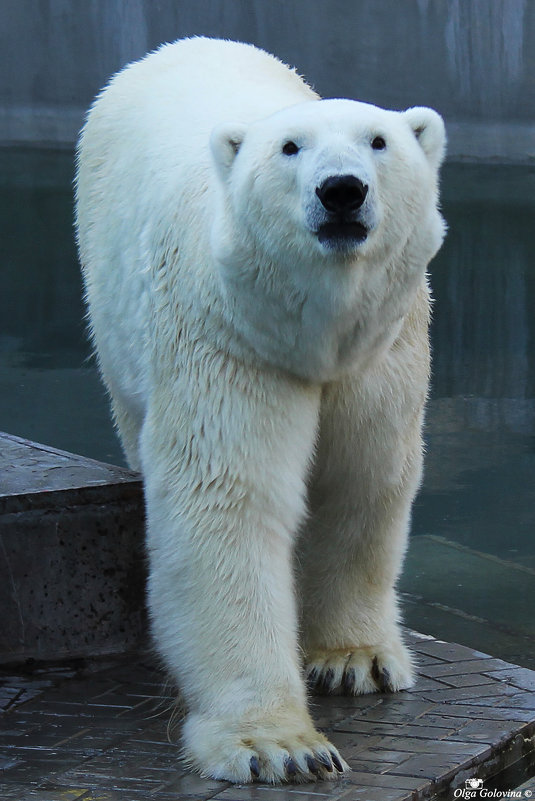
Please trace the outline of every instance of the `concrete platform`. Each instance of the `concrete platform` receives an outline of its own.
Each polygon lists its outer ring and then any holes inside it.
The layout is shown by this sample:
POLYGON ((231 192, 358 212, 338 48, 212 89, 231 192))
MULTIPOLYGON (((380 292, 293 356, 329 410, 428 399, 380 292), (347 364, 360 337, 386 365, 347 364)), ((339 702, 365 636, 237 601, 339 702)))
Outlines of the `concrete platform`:
POLYGON ((0 733, 0 799, 22 801, 190 801, 242 801, 412 801, 453 798, 454 789, 464 789, 467 778, 479 777, 487 791, 498 788, 508 791, 526 779, 535 770, 535 673, 472 650, 412 633, 408 635, 419 662, 419 678, 415 689, 394 694, 374 694, 357 698, 323 697, 312 698, 312 711, 318 725, 340 749, 354 771, 343 780, 278 787, 262 785, 242 786, 202 779, 184 771, 179 761, 177 743, 168 741, 168 725, 173 695, 162 674, 148 656, 72 666, 67 665, 38 669, 30 676, 4 675, 2 727, 0 733))
POLYGON ((5 434, 0 434, 0 608, 3 614, 0 629, 0 663, 19 662, 29 658, 44 660, 115 653, 139 648, 146 640, 146 619, 144 603, 145 570, 143 497, 140 476, 129 471, 5 434))

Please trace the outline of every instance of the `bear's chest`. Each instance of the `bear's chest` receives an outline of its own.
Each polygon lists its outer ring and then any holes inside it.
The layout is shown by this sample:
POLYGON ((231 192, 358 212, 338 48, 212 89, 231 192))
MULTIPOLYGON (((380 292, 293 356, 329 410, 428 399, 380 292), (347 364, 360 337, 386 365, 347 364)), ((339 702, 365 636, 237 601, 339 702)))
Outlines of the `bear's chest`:
POLYGON ((331 293, 309 292, 300 294, 296 291, 282 298, 277 294, 252 292, 245 298, 242 293, 227 296, 227 306, 236 336, 230 344, 231 350, 236 351, 241 347, 254 351, 255 356, 272 365, 311 381, 325 383, 359 370, 390 346, 399 333, 403 316, 398 301, 367 297, 353 288, 350 292, 331 293))

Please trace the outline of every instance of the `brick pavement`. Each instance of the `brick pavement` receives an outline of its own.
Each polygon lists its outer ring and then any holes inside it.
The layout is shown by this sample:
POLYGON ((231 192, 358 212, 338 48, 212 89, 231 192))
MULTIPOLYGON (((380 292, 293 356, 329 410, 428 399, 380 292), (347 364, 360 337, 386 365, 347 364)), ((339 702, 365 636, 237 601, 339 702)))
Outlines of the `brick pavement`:
POLYGON ((110 658, 106 661, 54 666, 37 670, 30 676, 4 676, 0 698, 4 711, 0 733, 0 800, 29 801, 183 801, 187 799, 225 801, 411 801, 448 797, 470 777, 479 776, 492 786, 498 775, 522 757, 535 766, 535 673, 464 647, 410 634, 419 664, 419 680, 414 690, 391 694, 356 697, 313 697, 312 710, 318 724, 342 752, 353 769, 349 777, 333 782, 274 787, 264 785, 240 786, 200 778, 185 771, 178 759, 178 745, 167 740, 172 692, 150 658, 110 658))

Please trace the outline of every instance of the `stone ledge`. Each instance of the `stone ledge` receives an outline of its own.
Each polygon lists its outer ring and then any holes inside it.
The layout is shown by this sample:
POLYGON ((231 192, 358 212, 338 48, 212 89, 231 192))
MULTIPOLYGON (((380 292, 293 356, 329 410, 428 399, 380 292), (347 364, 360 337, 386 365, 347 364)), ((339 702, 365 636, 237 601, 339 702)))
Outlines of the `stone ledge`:
POLYGON ((56 505, 68 501, 77 503, 86 501, 91 502, 128 496, 134 498, 143 491, 140 475, 131 471, 0 432, 0 463, 2 479, 0 486, 0 513, 16 512, 56 505))
POLYGON ((3 611, 3 623, 0 635, 0 663, 23 661, 29 658, 42 660, 123 652, 139 647, 146 640, 144 528, 144 508, 141 479, 136 473, 5 434, 0 434, 0 607, 3 611))

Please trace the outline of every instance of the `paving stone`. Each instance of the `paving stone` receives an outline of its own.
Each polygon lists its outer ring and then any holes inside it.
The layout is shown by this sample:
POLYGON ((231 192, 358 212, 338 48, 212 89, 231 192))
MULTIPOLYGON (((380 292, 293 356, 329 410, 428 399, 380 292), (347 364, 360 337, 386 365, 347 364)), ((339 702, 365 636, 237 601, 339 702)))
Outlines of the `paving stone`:
POLYGON ((3 779, 12 783, 19 783, 24 787, 31 783, 38 784, 56 774, 63 773, 65 769, 78 764, 84 757, 79 754, 52 751, 48 749, 24 753, 18 752, 7 759, 2 771, 3 779))
POLYGON ((412 801, 413 797, 413 793, 390 788, 379 788, 355 787, 345 795, 341 796, 340 801, 412 801))
POLYGON ((0 689, 0 707, 6 711, 18 697, 22 694, 24 694, 24 691, 17 687, 13 687, 5 686, 0 689))
POLYGON ((415 726, 421 725, 424 726, 444 728, 448 730, 453 730, 457 731, 472 720, 472 718, 464 718, 445 715, 425 714, 413 721, 415 726))
POLYGON ((517 694, 517 688, 511 686, 506 684, 496 682, 492 685, 487 684, 474 687, 454 688, 424 691, 423 695, 429 700, 438 702, 457 701, 471 701, 475 706, 488 697, 495 702, 499 699, 503 700, 504 696, 511 696, 517 694))
POLYGON ((3 754, 0 753, 0 770, 5 771, 11 770, 24 762, 23 759, 12 753, 8 754, 7 753, 3 754))
POLYGON ((349 709, 335 709, 331 712, 327 709, 324 711, 314 714, 314 719, 318 727, 323 730, 331 728, 335 723, 344 723, 342 722, 353 716, 348 715, 349 709))
POLYGON ((490 756, 492 749, 489 745, 475 742, 465 742, 461 740, 455 741, 447 740, 435 741, 419 740, 415 738, 407 738, 390 736, 383 738, 381 747, 388 750, 392 749, 396 750, 412 752, 414 754, 430 754, 439 755, 446 754, 458 756, 460 760, 468 759, 470 760, 476 756, 480 758, 490 756))
POLYGON ((87 790, 83 788, 76 789, 68 787, 57 786, 52 789, 35 788, 29 790, 19 797, 18 801, 93 801, 93 798, 89 795, 87 790))
POLYGON ((491 659, 489 655, 458 644, 445 642, 431 638, 427 640, 416 641, 413 645, 414 650, 418 653, 440 658, 446 661, 451 662, 467 661, 475 659, 491 659))
MULTIPOLYGON (((11 801, 11 799, 15 799, 17 801, 26 801, 25 794, 26 790, 17 785, 10 785, 0 781, 0 798, 4 801, 11 801)), ((72 801, 77 801, 76 795, 72 801)), ((48 801, 48 799, 43 799, 43 801, 48 801)))
POLYGON ((156 758, 167 757, 174 760, 178 765, 179 755, 179 748, 176 743, 171 743, 159 741, 153 741, 146 739, 136 739, 135 737, 120 742, 120 743, 106 752, 116 754, 119 756, 132 754, 141 755, 147 755, 156 758))
POLYGON ((348 779, 336 779, 332 781, 318 782, 311 782, 299 785, 269 786, 265 785, 231 786, 213 797, 219 801, 325 801, 329 799, 333 801, 338 801, 343 798, 348 799, 347 793, 354 792, 354 787, 348 779))
MULTIPOLYGON (((309 704, 312 712, 322 708, 333 709, 347 709, 351 712, 358 710, 368 709, 383 703, 384 698, 389 696, 383 696, 378 693, 368 694, 354 697, 346 696, 323 696, 317 695, 311 696, 309 704)), ((400 693, 396 693, 393 697, 400 698, 400 693)))
MULTIPOLYGON (((430 678, 436 678, 445 677, 453 675, 466 675, 471 673, 480 674, 484 672, 486 674, 490 671, 499 671, 512 667, 502 660, 490 658, 483 660, 479 658, 474 660, 456 661, 435 665, 431 665, 423 666, 419 672, 423 675, 430 678)), ((533 671, 526 671, 530 673, 533 671)))
POLYGON ((519 668, 510 668, 498 671, 486 672, 489 677, 500 680, 519 688, 531 691, 535 691, 535 672, 527 669, 517 667, 519 668))
POLYGON ((176 796, 163 794, 148 795, 145 788, 129 789, 126 793, 122 790, 111 790, 104 788, 75 788, 59 784, 47 784, 46 787, 39 787, 28 791, 17 801, 146 801, 150 798, 156 801, 177 801, 176 796))
POLYGON ((214 797, 219 792, 230 786, 229 782, 223 782, 212 779, 207 779, 191 773, 186 773, 166 782, 161 789, 168 793, 174 793, 177 801, 184 799, 205 799, 214 797))
POLYGON ((334 730, 354 732, 360 732, 364 734, 390 735, 416 739, 419 738, 427 740, 438 741, 455 732, 456 728, 449 730, 443 727, 419 726, 411 726, 403 724, 386 722, 382 723, 369 722, 357 719, 348 719, 342 723, 335 726, 334 730))
POLYGON ((384 773, 396 767, 400 763, 394 762, 389 762, 385 759, 373 760, 363 759, 361 753, 353 755, 351 751, 345 754, 346 761, 350 760, 350 763, 353 770, 361 772, 368 772, 378 774, 384 773))
POLYGON ((454 775, 458 764, 458 755, 419 754, 412 757, 395 768, 396 775, 405 775, 413 777, 425 777, 433 782, 437 782, 445 779, 449 776, 454 775))
POLYGON ((362 713, 363 718, 367 720, 386 718, 392 722, 413 723, 424 714, 428 714, 437 708, 437 704, 425 700, 409 699, 397 700, 396 695, 392 695, 384 703, 362 713))
MULTIPOLYGON (((388 763, 392 766, 397 766, 414 755, 412 751, 389 750, 379 747, 375 748, 371 747, 361 749, 358 753, 358 759, 372 763, 380 763, 378 764, 388 763)), ((369 771, 373 773, 378 772, 385 772, 371 765, 369 771)), ((353 771, 357 769, 354 764, 354 759, 352 762, 353 771)), ((359 772, 366 772, 359 768, 359 772)))
POLYGON ((424 676, 419 676, 414 686, 405 691, 407 693, 416 696, 424 694, 424 691, 438 689, 447 689, 450 685, 445 682, 434 679, 428 678, 424 676))
POLYGON ((92 770, 90 766, 86 767, 79 766, 71 770, 58 774, 58 779, 68 787, 81 788, 98 788, 128 793, 133 790, 141 790, 147 794, 161 786, 161 782, 159 778, 150 776, 146 777, 142 776, 121 776, 116 774, 120 773, 119 767, 114 771, 102 775, 92 770))
POLYGON ((463 675, 449 675, 445 677, 441 677, 441 681, 444 687, 455 687, 459 688, 470 687, 478 687, 484 685, 495 685, 497 681, 504 681, 501 679, 492 677, 492 676, 480 673, 469 674, 463 675))
POLYGON ((413 776, 396 773, 396 775, 390 774, 376 774, 356 771, 351 773, 348 781, 353 785, 357 787, 388 788, 399 790, 422 790, 428 786, 429 782, 425 781, 425 777, 414 775, 413 776))
POLYGON ((445 661, 439 657, 433 656, 419 652, 417 650, 415 646, 412 646, 411 649, 417 665, 418 667, 426 665, 430 665, 439 664, 445 661))
POLYGON ((527 693, 521 693, 515 694, 507 698, 501 698, 492 706, 499 707, 503 707, 507 706, 510 710, 519 709, 535 711, 535 693, 527 693))
MULTIPOLYGON (((495 746, 500 743, 503 739, 510 737, 511 735, 521 733, 523 728, 520 724, 510 721, 494 721, 486 720, 483 727, 481 721, 475 721, 464 726, 458 736, 465 741, 473 740, 495 746)), ((450 739, 453 742, 456 738, 454 734, 450 739)))
POLYGON ((343 750, 344 754, 350 752, 355 755, 360 753, 363 749, 374 747, 380 744, 383 740, 383 736, 379 735, 374 736, 370 735, 363 735, 359 732, 349 732, 332 730, 328 732, 329 739, 339 750, 343 750))
POLYGON ((442 707, 441 711, 447 716, 484 720, 507 720, 518 721, 519 723, 531 721, 535 719, 535 715, 532 710, 505 706, 512 699, 506 698, 503 706, 496 706, 492 705, 484 706, 479 704, 472 706, 463 701, 461 704, 449 703, 445 703, 442 707))

